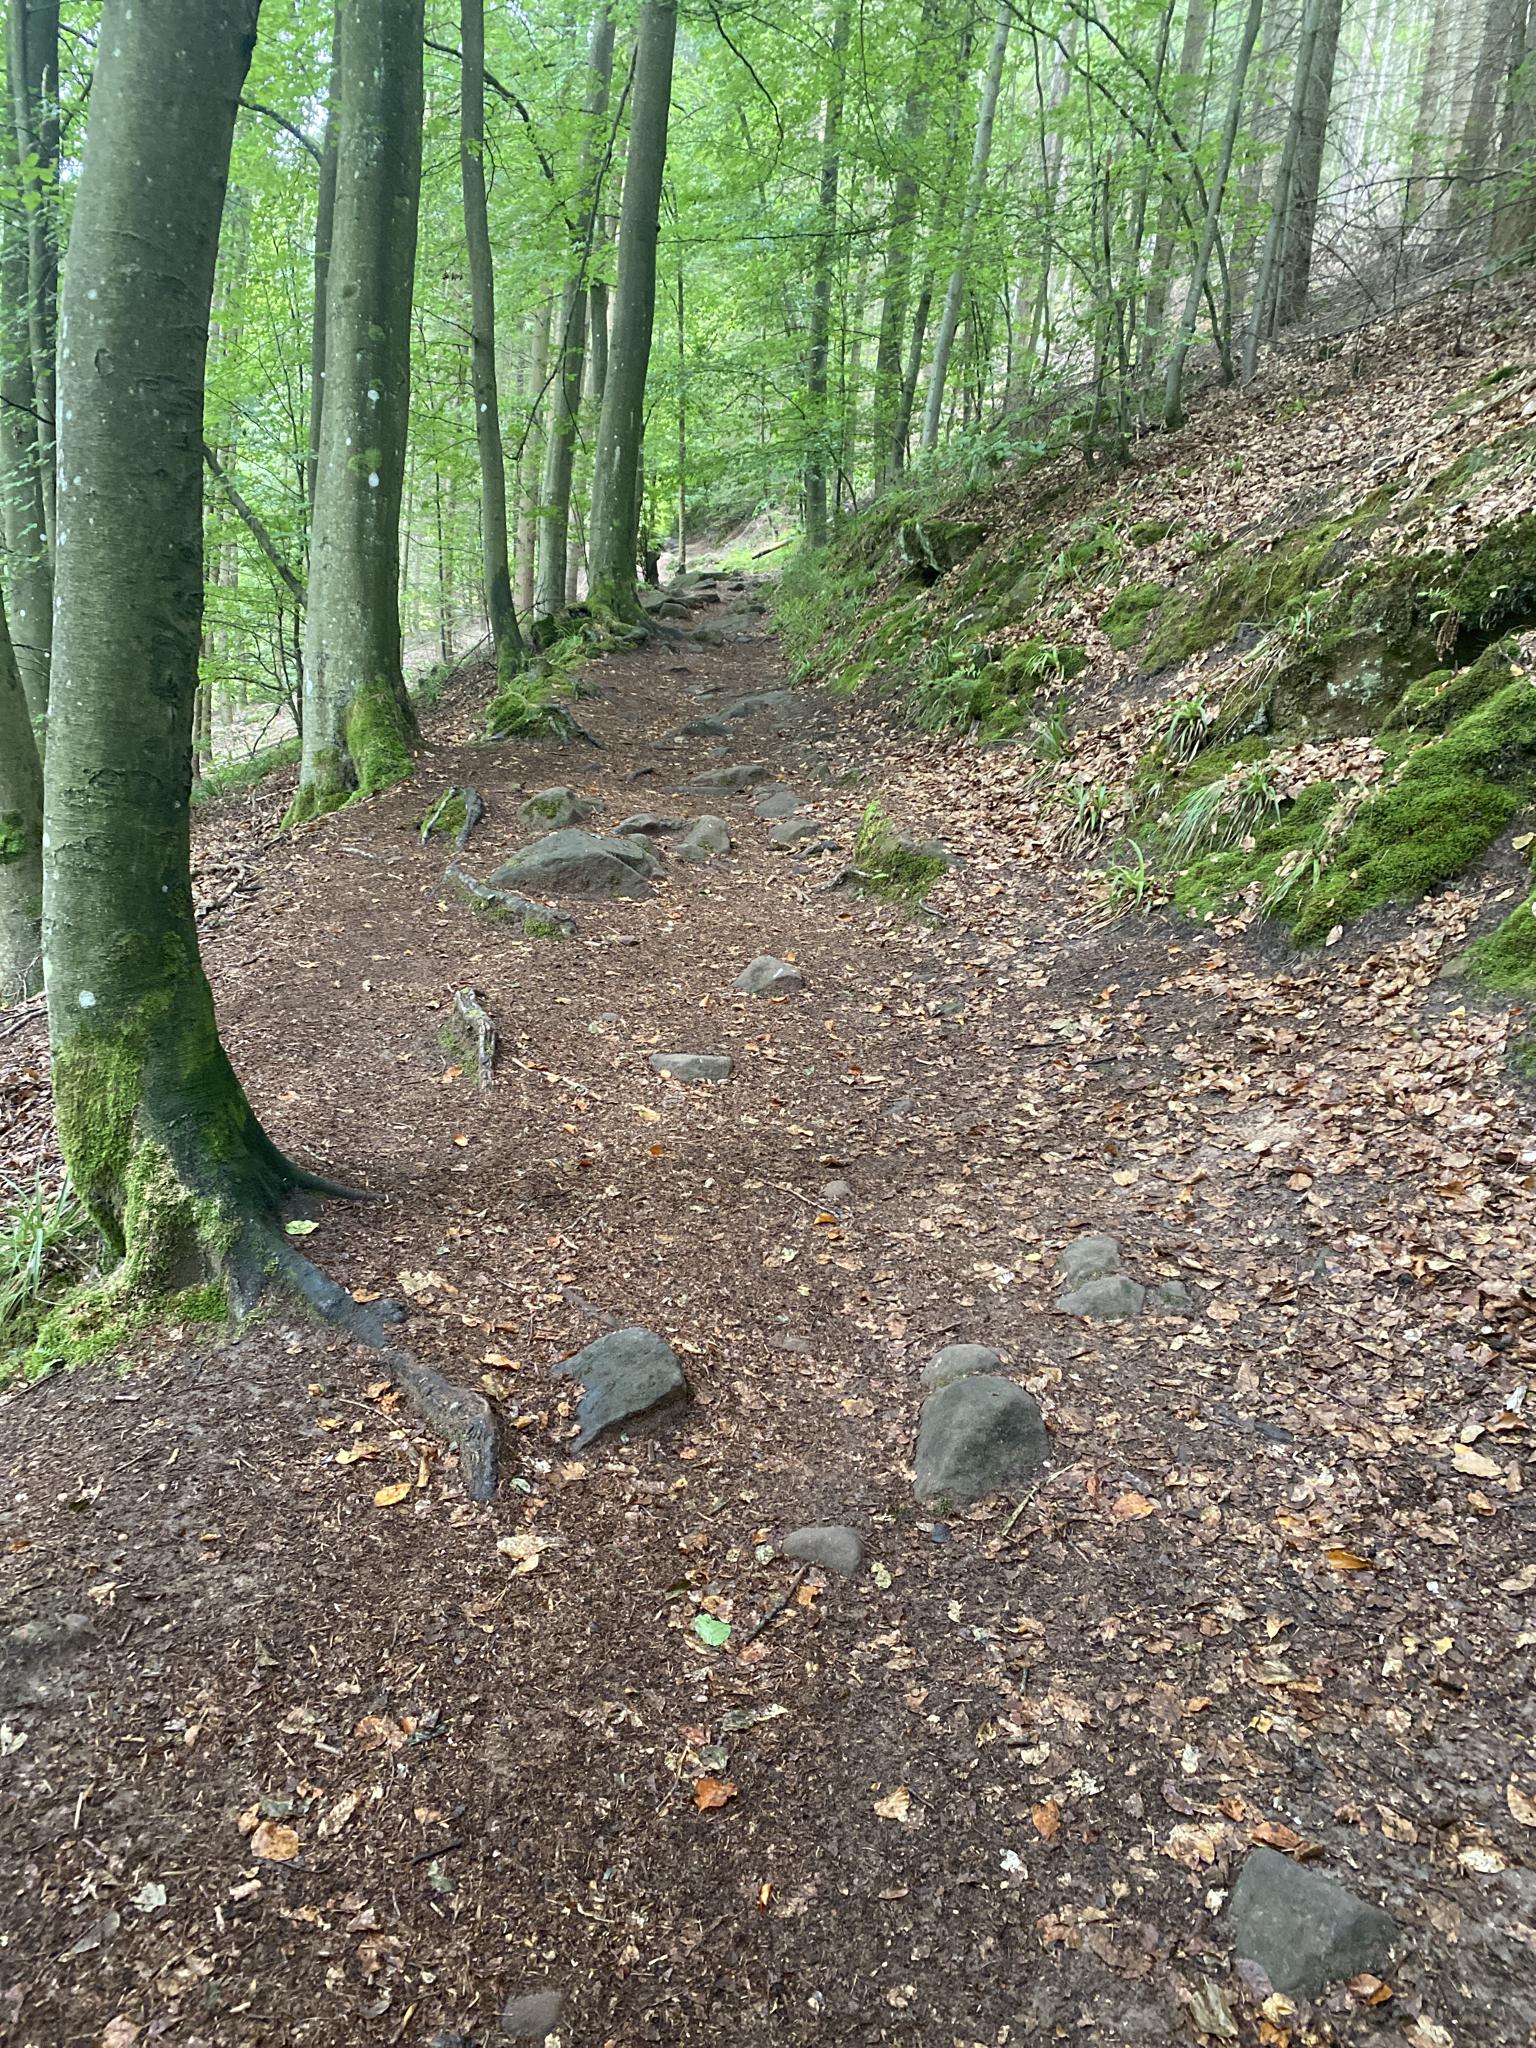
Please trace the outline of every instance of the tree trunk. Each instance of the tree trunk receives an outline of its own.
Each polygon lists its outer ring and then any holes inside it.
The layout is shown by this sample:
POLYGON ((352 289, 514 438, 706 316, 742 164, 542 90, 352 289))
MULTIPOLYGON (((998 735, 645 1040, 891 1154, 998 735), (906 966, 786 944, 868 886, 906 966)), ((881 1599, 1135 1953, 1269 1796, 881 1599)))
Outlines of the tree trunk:
POLYGON ((1487 0, 1471 85, 1471 92, 1455 167, 1455 182, 1451 195, 1450 221, 1453 233, 1463 231, 1480 212, 1484 182, 1494 159, 1504 101, 1515 10, 1514 0, 1487 0))
POLYGON ((42 814, 43 804, 42 771, 29 710, 9 638, 4 603, 0 599, 0 1002, 11 1002, 34 994, 41 985, 42 814))
POLYGON ((818 200, 818 227, 807 352, 806 417, 807 453, 803 475, 805 542, 813 549, 824 547, 828 536, 827 451, 830 334, 840 170, 839 135, 843 112, 844 91, 843 78, 850 23, 850 0, 838 0, 830 42, 833 83, 823 105, 822 156, 818 200))
POLYGON ((26 211, 28 256, 27 313, 46 535, 51 556, 56 531, 56 323, 59 253, 58 225, 59 121, 59 0, 11 0, 10 38, 11 92, 26 211))
POLYGON ((333 8, 330 72, 317 192, 313 274, 314 279, 311 335, 309 436, 306 464, 306 500, 308 520, 313 522, 323 415, 329 266, 334 225, 339 150, 341 9, 339 3, 333 8))
POLYGON ((539 617, 554 617, 567 600, 572 492, 587 348, 590 299, 588 282, 600 200, 601 167, 598 151, 610 93, 616 28, 606 0, 595 18, 588 48, 589 87, 581 148, 577 246, 572 251, 573 268, 563 293, 541 495, 539 553, 535 607, 539 617))
POLYGON ((408 776, 416 723, 404 687, 399 609, 400 524, 410 391, 410 326, 418 211, 423 104, 421 0, 343 0, 341 38, 341 128, 328 294, 325 387, 306 634, 302 768, 288 823, 302 822, 408 776))
POLYGON ((471 301, 471 383, 481 484, 481 533, 484 598, 499 682, 507 681, 524 665, 525 653, 514 603, 510 569, 505 455, 501 428, 496 353, 495 282, 489 229, 484 158, 484 99, 485 87, 484 0, 461 0, 462 81, 461 86, 460 162, 471 301))
MULTIPOLYGON (((4 583, 9 599, 13 653, 31 720, 41 743, 48 703, 52 626, 52 571, 46 533, 40 440, 35 406, 30 339, 26 319, 28 264, 26 241, 14 219, 0 216, 0 534, 5 548, 4 583)), ((8 151, 0 161, 12 168, 8 151)))
POLYGON ((880 478, 890 478, 897 466, 895 444, 902 394, 902 347, 909 301, 919 195, 918 160, 927 130, 930 104, 929 69, 935 60, 941 19, 939 0, 924 0, 921 37, 904 108, 900 135, 902 159, 893 187, 884 276, 881 288, 881 319, 876 351, 873 417, 873 453, 880 478))
POLYGON ((591 602, 599 609, 633 621, 640 618, 636 579, 640 479, 644 434, 644 397, 654 319, 660 200, 666 156, 677 17, 675 0, 646 0, 641 16, 635 61, 630 137, 620 223, 618 273, 605 392, 598 433, 591 519, 591 602))
POLYGON ((532 616, 535 601, 539 495, 544 455, 544 424, 547 417, 548 361, 552 327, 552 309, 547 299, 534 315, 528 350, 528 402, 519 466, 519 507, 516 552, 516 606, 525 619, 532 616))
POLYGON ((1536 236, 1536 47, 1536 23, 1525 0, 1517 0, 1508 61, 1508 80, 1498 163, 1498 206, 1494 215, 1490 245, 1493 256, 1506 259, 1520 254, 1536 236))
POLYGON ((1008 39, 1013 16, 1011 0, 1002 0, 997 16, 979 114, 957 258, 949 281, 930 373, 921 443, 924 452, 937 446, 949 362, 960 321, 975 230, 985 190, 993 132, 1008 39))
MULTIPOLYGON (((103 1287, 55 1320, 52 1337, 99 1350, 177 1290, 218 1275, 236 1307, 258 1292, 268 1268, 294 1256, 270 1221, 277 1199, 304 1178, 280 1156, 255 1120, 223 1049, 199 956, 189 866, 190 743, 202 609, 201 438, 207 341, 216 249, 237 103, 253 43, 259 0, 106 0, 64 286, 60 372, 61 467, 69 509, 58 547, 58 653, 70 686, 54 695, 45 779, 44 938, 57 1128, 72 1182, 120 1262, 103 1287)), ((205 1287, 196 1304, 205 1315, 215 1303, 205 1287)))
POLYGON ((1317 209, 1342 15, 1342 0, 1319 0, 1309 45, 1304 38, 1305 66, 1299 75, 1294 162, 1288 193, 1275 295, 1276 326, 1292 325, 1304 313, 1309 285, 1317 209))
POLYGON ((1282 245, 1291 211, 1291 199, 1298 147, 1303 125, 1319 17, 1325 0, 1305 0, 1301 21, 1293 94, 1257 277, 1252 314, 1245 339, 1242 364, 1242 379, 1246 383, 1255 376, 1259 340, 1274 331, 1273 305, 1282 245))
POLYGON ((1422 66, 1416 117, 1411 142, 1410 166, 1404 189, 1402 232, 1406 238, 1434 205, 1439 188, 1424 189, 1434 162, 1443 162, 1442 132, 1437 123, 1437 113, 1445 102, 1445 49, 1449 14, 1456 0, 1434 0, 1422 66))
MULTIPOLYGON (((1160 341, 1166 317, 1170 276, 1177 239, 1179 201, 1171 184, 1163 185, 1141 326, 1141 365, 1144 371, 1160 341)), ((1184 22, 1179 64, 1179 77, 1170 94, 1170 117, 1181 133, 1186 133, 1189 115, 1193 112, 1204 60, 1209 21, 1207 0, 1189 0, 1184 22)))
POLYGON ((1165 374, 1164 413, 1166 424, 1172 427, 1181 423, 1183 375, 1219 230, 1220 213, 1232 162, 1250 61, 1262 20, 1264 0, 1250 0, 1230 84, 1228 107, 1215 177, 1209 189, 1205 220, 1178 330, 1165 374))

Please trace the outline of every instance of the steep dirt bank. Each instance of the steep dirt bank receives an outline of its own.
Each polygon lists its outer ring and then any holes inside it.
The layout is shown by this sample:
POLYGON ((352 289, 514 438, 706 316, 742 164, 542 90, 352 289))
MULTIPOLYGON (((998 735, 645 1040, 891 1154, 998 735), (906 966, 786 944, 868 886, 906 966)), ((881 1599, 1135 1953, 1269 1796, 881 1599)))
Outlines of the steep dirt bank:
POLYGON ((205 827, 209 960, 232 1053, 280 1144, 390 1196, 384 1208, 325 1211, 306 1247, 353 1290, 401 1296, 421 1355, 492 1390, 507 1424, 509 1484, 479 1509, 367 1359, 278 1318, 229 1347, 170 1332, 125 1373, 95 1367, 1 1396, 0 2012, 14 2041, 426 2042, 444 2028, 486 2044, 509 1995, 559 1987, 565 2044, 1282 2040, 1516 2044, 1531 2027, 1530 1516, 1523 1488, 1536 1140, 1501 1062, 1509 1017, 1448 1002, 1433 977, 1478 910, 1458 893, 1311 956, 1268 957, 1252 935, 1155 918, 1112 927, 1017 760, 911 734, 811 689, 713 739, 663 740, 678 723, 785 680, 760 618, 730 616, 719 646, 688 638, 596 664, 586 718, 603 747, 472 746, 469 700, 442 707, 416 784, 283 842, 268 837, 283 791, 231 800, 205 827), (573 782, 612 824, 631 810, 728 815, 735 857, 667 873, 648 901, 573 906, 575 940, 524 940, 459 903, 412 823, 443 784, 471 780, 488 805, 465 859, 477 876, 523 840, 522 793, 573 782), (1401 1960, 1302 2014, 1259 2005, 1232 1972, 1223 1898, 1251 1843, 1302 1852, 1397 1918, 1401 1960), (937 1519, 909 1483, 923 1362, 954 1339, 993 1344, 1045 1407, 1055 1457, 1035 1489, 937 1519), (749 796, 699 803, 681 785, 717 761, 760 759, 847 848, 868 800, 963 856, 922 917, 827 887, 847 856, 773 851, 749 796), (656 1433, 572 1453, 568 1391, 551 1368, 614 1321, 659 1329, 682 1354, 696 1401, 656 1433), (1138 1277, 1184 1279, 1196 1312, 1101 1325, 1055 1312, 1054 1255, 1087 1229, 1116 1233, 1138 1277), (480 1096, 437 1049, 446 1006, 460 986, 479 988, 503 1033, 497 1086, 480 1096), (810 1519, 858 1524, 867 1558, 856 1579, 803 1579, 759 1546, 810 1519), (777 1004, 732 995, 739 968, 765 951, 797 960, 806 988, 777 1004), (651 1072, 653 1051, 729 1052, 730 1081, 686 1090, 651 1072), (704 1779, 736 1788, 716 1811, 694 1803, 704 1779))

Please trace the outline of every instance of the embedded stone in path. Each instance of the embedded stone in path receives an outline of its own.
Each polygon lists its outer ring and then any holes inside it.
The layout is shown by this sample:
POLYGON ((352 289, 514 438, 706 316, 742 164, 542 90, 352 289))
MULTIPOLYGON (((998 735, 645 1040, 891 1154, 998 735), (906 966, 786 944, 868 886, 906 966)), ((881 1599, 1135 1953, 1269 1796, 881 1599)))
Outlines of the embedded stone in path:
POLYGON ((1059 1297, 1055 1305, 1060 1312, 1097 1320, 1125 1320, 1139 1315, 1146 1301, 1146 1289, 1125 1272, 1099 1274, 1059 1297))
POLYGON ((726 822, 715 816, 706 814, 697 817, 673 850, 675 858, 695 865, 732 852, 733 842, 726 822))
POLYGON ((661 1336, 640 1327, 629 1327, 607 1334, 555 1368, 558 1375, 578 1380, 585 1390, 576 1415, 581 1429, 574 1448, 581 1449, 608 1432, 657 1414, 687 1400, 689 1390, 676 1354, 661 1336))
POLYGON ((1194 1313, 1194 1301, 1184 1282, 1177 1280, 1157 1282, 1149 1291, 1146 1307, 1152 1314, 1185 1316, 1194 1313))
POLYGON ((1063 1248, 1056 1261, 1057 1268, 1069 1287, 1076 1287, 1089 1280, 1121 1271, 1122 1262, 1120 1246, 1116 1240, 1106 1235, 1087 1235, 1077 1239, 1063 1248))
POLYGON ((557 830, 578 824, 597 813, 600 807, 595 800, 585 798, 568 786, 554 786, 531 794, 519 808, 519 817, 526 823, 544 825, 557 830))
POLYGON ((792 702, 792 693, 788 689, 770 692, 751 694, 734 700, 723 707, 723 716, 733 721, 783 709, 792 702))
POLYGON ((783 819, 793 817, 802 807, 802 801, 793 791, 776 789, 764 793, 754 801, 753 810, 756 816, 763 819, 783 819))
POLYGON ((689 720, 667 737, 674 738, 722 738, 728 736, 729 728, 723 719, 709 714, 689 720))
POLYGON ((972 1375, 951 1382, 928 1397, 921 1412, 915 1462, 915 1493, 920 1500, 942 1498, 964 1503, 1023 1486, 1046 1464, 1050 1442, 1039 1406, 1027 1391, 1003 1377, 972 1375))
POLYGON ((822 841, 823 828, 812 818, 788 818, 773 827, 768 836, 769 846, 790 847, 809 841, 822 841))
POLYGON ((863 1541, 858 1531, 845 1525, 811 1525, 792 1531, 780 1540, 777 1547, 782 1556, 849 1577, 857 1572, 863 1559, 863 1541))
POLYGON ((804 986, 804 978, 798 967, 772 956, 757 956, 737 977, 733 985, 736 992, 759 997, 784 996, 798 991, 804 986))
POLYGON ((686 1085, 721 1082, 728 1079, 733 1069, 733 1061, 729 1056, 691 1053, 658 1054, 651 1055, 650 1063, 653 1070, 665 1077, 686 1085))
POLYGON ((510 884, 554 893, 606 898, 641 898, 650 894, 649 879, 663 872, 661 865, 644 841, 634 838, 603 838, 578 829, 554 831, 515 854, 491 875, 492 884, 510 884))
POLYGON ((1397 1929, 1389 1914, 1361 1900, 1332 1879, 1271 1848, 1262 1845, 1248 1850, 1228 1907, 1239 1958, 1259 1965, 1276 1990, 1288 1996, 1316 1997, 1329 1983, 1369 1971, 1378 1975, 1386 1969, 1397 1929))
POLYGON ((563 2000, 561 1993, 552 1987, 541 1990, 515 1995, 507 2001, 501 2016, 502 2036, 515 2040, 542 2045, 559 2027, 563 2000))
POLYGON ((682 829, 683 820, 642 812, 628 816, 619 822, 613 829, 616 836, 662 837, 682 829))
POLYGON ((945 1346, 936 1353, 922 1372, 920 1383, 927 1390, 936 1391, 960 1379, 979 1374, 996 1375, 1001 1371, 1003 1362, 999 1354, 989 1347, 962 1343, 945 1346))
POLYGON ((769 768, 760 761, 725 765, 704 771, 692 778, 686 786, 697 794, 733 795, 769 779, 769 768))

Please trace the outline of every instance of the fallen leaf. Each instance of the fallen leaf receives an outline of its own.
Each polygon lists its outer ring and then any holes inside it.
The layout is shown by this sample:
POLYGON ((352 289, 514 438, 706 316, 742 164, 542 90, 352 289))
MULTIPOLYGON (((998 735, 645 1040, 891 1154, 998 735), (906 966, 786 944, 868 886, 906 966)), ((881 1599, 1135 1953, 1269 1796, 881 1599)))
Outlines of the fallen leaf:
POLYGON ((525 1575, 537 1569, 544 1552, 549 1546, 532 1530, 524 1530, 499 1538, 496 1546, 497 1554, 514 1559, 516 1575, 525 1575))
POLYGON ((711 1614, 702 1613, 695 1616, 692 1623, 693 1631, 702 1641, 713 1647, 721 1647, 728 1642, 731 1632, 731 1624, 711 1614))
POLYGON ((874 1803, 873 1810, 876 1816, 901 1823, 908 1823, 911 1811, 911 1793, 907 1787, 899 1786, 883 1798, 874 1803))
POLYGON ((285 1824, 263 1820, 250 1835, 250 1847, 253 1854, 262 1860, 277 1863, 292 1862, 300 1853, 301 1845, 299 1837, 295 1830, 285 1824))
POLYGON ((318 1831, 321 1838, 330 1838, 338 1835, 351 1819, 358 1805, 360 1795, 355 1791, 342 1794, 320 1819, 318 1831))
POLYGON ((1304 1838, 1286 1824, 1272 1821, 1264 1821, 1250 1832, 1250 1841, 1266 1845, 1287 1854, 1294 1854, 1304 1846, 1304 1838))
POLYGON ((335 1461, 338 1466, 345 1467, 383 1455, 378 1445, 366 1441, 354 1444, 338 1452, 335 1461))
POLYGON ((722 1808, 737 1795, 738 1788, 734 1782, 711 1777, 703 1777, 696 1782, 694 1790, 694 1804, 700 1811, 712 1811, 722 1808))
POLYGON ((1060 1831, 1061 1819, 1060 1803, 1052 1799, 1034 1807, 1031 1814, 1032 1823, 1042 1839, 1048 1842, 1054 1840, 1060 1831))
POLYGON ((1377 2007, 1389 2001, 1393 1995, 1391 1987, 1374 1974, 1365 1972, 1347 1980, 1346 1988, 1352 1996, 1369 2007, 1377 2007))
POLYGON ((408 1498, 412 1490, 410 1482, 401 1482, 379 1489, 374 1496, 374 1505, 378 1508, 389 1508, 399 1504, 408 1498))
POLYGON ((98 2048, 131 2048, 140 2038, 141 2028, 126 2015, 119 2015, 109 2021, 99 2037, 98 2048))
POLYGON ((296 1237, 306 1237, 316 1232, 319 1227, 317 1221, 309 1220, 295 1219, 287 1222, 285 1226, 286 1234, 296 1237))
POLYGON ((1329 1547, 1323 1551, 1324 1560, 1331 1569, 1349 1572, 1378 1569, 1373 1561, 1345 1548, 1329 1547))
POLYGON ((1114 1518, 1121 1521, 1146 1518, 1155 1512, 1154 1503, 1144 1495, 1132 1489, 1120 1494, 1112 1503, 1111 1513, 1114 1518))
POLYGON ((1523 1826, 1536 1827, 1536 1775, 1523 1782, 1512 1778, 1506 1789, 1506 1803, 1513 1818, 1523 1826))
POLYGON ((1489 1480, 1503 1478, 1502 1468, 1492 1459, 1469 1445, 1458 1443, 1453 1450, 1452 1461, 1456 1470, 1464 1475, 1489 1480))
POLYGON ((1458 1861, 1463 1869, 1478 1875, 1493 1875, 1501 1873, 1508 1867, 1507 1860, 1500 1850, 1490 1844, 1474 1843, 1462 1848, 1458 1854, 1458 1861))

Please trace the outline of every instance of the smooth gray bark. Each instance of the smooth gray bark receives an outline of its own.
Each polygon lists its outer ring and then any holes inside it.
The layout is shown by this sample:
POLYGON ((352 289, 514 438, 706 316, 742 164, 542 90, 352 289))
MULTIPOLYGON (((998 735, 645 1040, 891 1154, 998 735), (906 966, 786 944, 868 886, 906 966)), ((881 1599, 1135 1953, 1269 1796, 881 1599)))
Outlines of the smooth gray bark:
POLYGON ((471 383, 481 484, 481 527, 484 597, 499 681, 507 679, 523 666, 524 650, 513 598, 510 567, 505 456, 501 425, 496 352, 496 303, 484 160, 485 57, 483 0, 461 0, 462 83, 461 88, 460 163, 471 300, 471 383))
POLYGON ((1278 326, 1293 324, 1304 312, 1309 287, 1315 227, 1342 16, 1342 0, 1319 0, 1300 78, 1295 120, 1294 162, 1284 216, 1284 228, 1275 287, 1275 319, 1278 326))
POLYGON ((538 534, 538 506, 543 467, 545 425, 548 413, 549 352, 554 311, 546 299, 532 317, 527 344, 527 407, 519 463, 519 504, 516 549, 516 606, 522 617, 531 618, 535 601, 538 534))
POLYGON ((423 0, 343 0, 341 31, 341 118, 334 225, 329 266, 324 396, 306 625, 302 767, 290 822, 299 822, 408 775, 416 724, 404 687, 399 609, 400 524, 410 395, 410 329, 419 197, 423 104, 422 49, 423 0))
POLYGON ((639 618, 636 569, 640 516, 639 492, 644 438, 644 399, 655 313, 657 248, 661 191, 666 158, 677 13, 673 0, 647 0, 641 15, 635 60, 630 137, 620 223, 617 288, 614 303, 605 392, 598 433, 590 525, 591 601, 599 608, 630 619, 639 618))
POLYGON ((48 704, 52 627, 52 571, 46 533, 40 447, 27 316, 28 262, 26 239, 14 217, 0 218, 0 536, 5 548, 0 577, 9 603, 13 652, 30 715, 40 743, 48 704))
POLYGON ((306 464, 306 501, 309 519, 313 519, 323 415, 329 265, 334 225, 339 144, 341 7, 333 8, 331 54, 325 130, 321 149, 316 208, 311 336, 309 437, 306 464))
POLYGON ((881 288, 881 319, 876 348, 873 417, 873 446, 876 465, 882 480, 894 475, 905 455, 896 451, 896 431, 901 412, 904 337, 910 293, 920 189, 918 162, 929 121, 931 93, 929 73, 936 57, 936 37, 940 24, 939 0, 924 0, 921 39, 915 56, 900 129, 902 160, 893 184, 884 273, 881 288))
POLYGON ((11 0, 9 52, 13 121, 26 199, 28 271, 26 300, 46 536, 51 553, 56 528, 56 327, 59 251, 58 225, 59 123, 59 0, 11 0))
POLYGON ((0 599, 0 1003, 33 995, 41 985, 42 813, 42 771, 28 707, 9 638, 4 603, 0 599))
POLYGON ((805 538, 810 548, 824 547, 828 534, 827 450, 830 335, 840 172, 839 136, 844 104, 843 72, 850 27, 850 0, 839 0, 829 43, 833 82, 823 106, 822 155, 818 197, 818 239, 811 299, 807 361, 807 455, 803 475, 805 538))

